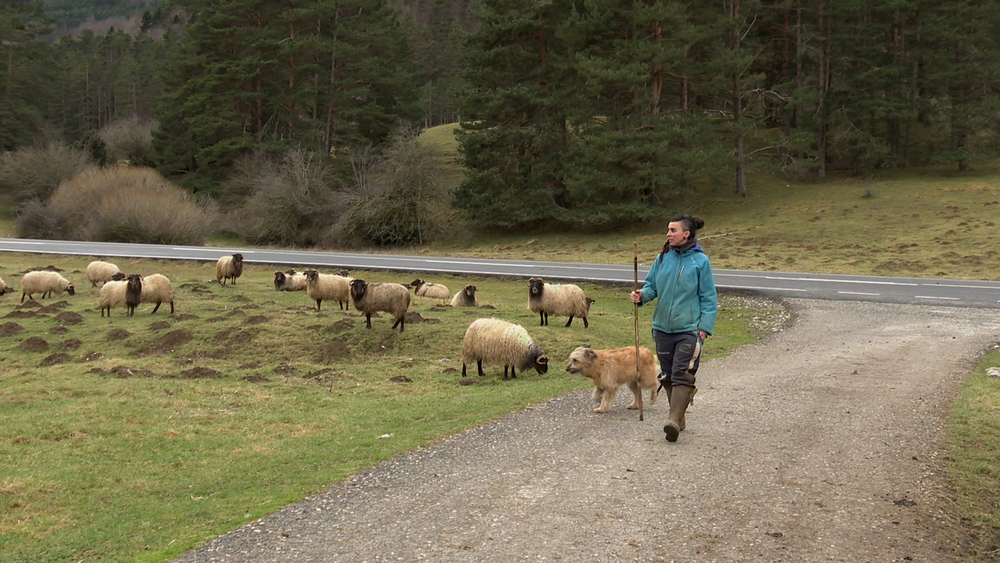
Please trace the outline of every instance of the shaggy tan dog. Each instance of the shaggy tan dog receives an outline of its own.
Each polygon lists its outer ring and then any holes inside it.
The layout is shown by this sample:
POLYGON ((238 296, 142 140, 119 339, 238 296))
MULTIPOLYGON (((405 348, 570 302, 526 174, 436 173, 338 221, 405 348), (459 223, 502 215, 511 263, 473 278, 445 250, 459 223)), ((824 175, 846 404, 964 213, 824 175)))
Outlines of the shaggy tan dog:
POLYGON ((653 404, 657 397, 657 393, 659 366, 655 356, 648 348, 639 347, 640 373, 637 383, 636 370, 636 347, 612 349, 592 349, 585 346, 576 348, 569 356, 568 372, 586 377, 592 380, 596 387, 592 396, 593 400, 601 405, 593 411, 600 413, 606 412, 613 402, 620 385, 627 384, 634 394, 635 400, 626 408, 637 409, 641 398, 641 389, 649 389, 649 404, 653 404))

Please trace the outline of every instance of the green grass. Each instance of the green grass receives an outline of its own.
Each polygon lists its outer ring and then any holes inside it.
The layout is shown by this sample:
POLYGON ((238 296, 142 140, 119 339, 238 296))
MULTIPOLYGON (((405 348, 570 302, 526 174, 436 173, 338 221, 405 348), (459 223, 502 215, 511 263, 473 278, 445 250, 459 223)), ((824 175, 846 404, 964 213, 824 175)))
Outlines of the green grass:
MULTIPOLYGON (((76 293, 19 306, 20 293, 0 298, 0 512, 0 551, 8 561, 166 560, 246 522, 270 513, 388 459, 559 394, 589 387, 588 382, 564 372, 564 360, 575 346, 615 347, 633 345, 633 310, 625 288, 581 284, 596 300, 587 330, 578 320, 568 329, 558 319, 549 327, 537 327, 537 316, 526 309, 526 284, 522 281, 441 276, 433 279, 455 290, 469 282, 477 284, 482 309, 455 309, 416 297, 411 309, 424 322, 410 322, 402 334, 390 330, 389 317, 375 318, 369 332, 362 316, 326 303, 318 313, 304 293, 277 293, 272 289, 273 268, 249 265, 235 287, 210 283, 215 264, 114 259, 124 271, 168 274, 177 293, 176 314, 152 313, 146 304, 130 319, 119 308, 103 319, 97 308, 98 288, 90 288, 82 272, 91 258, 8 254, 3 254, 0 276, 18 286, 21 271, 54 264, 80 289, 76 293), (523 324, 553 360, 548 374, 526 373, 511 381, 501 380, 502 367, 487 366, 487 376, 462 379, 459 352, 463 331, 474 318, 494 315, 523 324)), ((754 318, 778 311, 754 311, 737 298, 724 297, 716 336, 709 340, 706 359, 758 338, 754 318)), ((411 281, 413 274, 351 272, 370 281, 411 281)), ((647 319, 643 319, 642 344, 651 346, 647 319)))
POLYGON ((952 407, 950 422, 947 432, 948 442, 948 480, 957 509, 969 531, 970 541, 966 541, 974 561, 996 561, 1000 554, 1000 498, 996 495, 1000 488, 1000 409, 1000 378, 986 376, 987 369, 1000 367, 1000 350, 995 349, 980 362, 976 371, 968 376, 952 407))

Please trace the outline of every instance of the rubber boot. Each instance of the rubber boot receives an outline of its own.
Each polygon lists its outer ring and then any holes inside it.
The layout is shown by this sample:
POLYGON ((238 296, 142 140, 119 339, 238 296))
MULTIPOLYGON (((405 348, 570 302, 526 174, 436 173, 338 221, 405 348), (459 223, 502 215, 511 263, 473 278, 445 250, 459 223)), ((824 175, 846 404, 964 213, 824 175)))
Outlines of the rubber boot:
MULTIPOLYGON (((686 428, 686 418, 684 414, 682 414, 679 424, 679 430, 682 431, 686 428)), ((667 396, 668 404, 671 404, 671 391, 674 386, 666 386, 665 388, 667 396)))
POLYGON ((666 440, 672 442, 676 442, 682 427, 686 410, 695 391, 694 387, 682 385, 674 385, 669 392, 668 399, 670 404, 668 421, 664 428, 666 440))

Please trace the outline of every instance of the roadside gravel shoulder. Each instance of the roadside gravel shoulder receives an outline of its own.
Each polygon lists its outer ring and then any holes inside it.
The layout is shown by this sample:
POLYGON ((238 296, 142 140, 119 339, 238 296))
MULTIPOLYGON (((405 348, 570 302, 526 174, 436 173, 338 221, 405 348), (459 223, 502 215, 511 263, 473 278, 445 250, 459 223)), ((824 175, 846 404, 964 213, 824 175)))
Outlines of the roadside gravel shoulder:
POLYGON ((854 302, 789 300, 797 320, 787 328, 730 356, 705 362, 698 376, 699 390, 678 443, 666 443, 661 430, 667 412, 666 398, 647 408, 644 423, 624 407, 627 393, 620 394, 613 411, 595 415, 588 392, 571 393, 453 437, 436 446, 395 459, 336 487, 223 536, 179 559, 184 562, 235 561, 502 561, 525 560, 600 561, 959 561, 959 528, 943 493, 943 433, 948 407, 962 379, 985 350, 1000 340, 1000 317, 995 310, 907 306, 854 302))

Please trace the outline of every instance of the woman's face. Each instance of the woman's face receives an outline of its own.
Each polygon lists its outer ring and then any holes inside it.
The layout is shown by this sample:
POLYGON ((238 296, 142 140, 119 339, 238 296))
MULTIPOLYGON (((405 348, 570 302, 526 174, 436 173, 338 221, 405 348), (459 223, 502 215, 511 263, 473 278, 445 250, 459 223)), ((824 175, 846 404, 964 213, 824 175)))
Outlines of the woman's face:
POLYGON ((668 223, 668 231, 667 235, 670 246, 678 246, 684 244, 688 239, 690 235, 690 231, 685 231, 682 220, 668 223))

